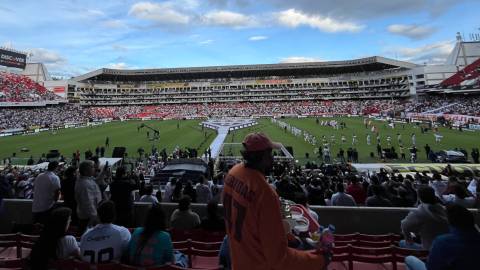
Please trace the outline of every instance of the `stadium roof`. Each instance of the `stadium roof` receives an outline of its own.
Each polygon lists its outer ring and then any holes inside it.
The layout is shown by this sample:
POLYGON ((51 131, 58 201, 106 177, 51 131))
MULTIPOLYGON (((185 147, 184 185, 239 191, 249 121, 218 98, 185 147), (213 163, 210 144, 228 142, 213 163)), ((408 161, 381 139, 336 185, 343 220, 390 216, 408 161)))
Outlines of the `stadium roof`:
POLYGON ((362 72, 372 72, 395 68, 402 68, 411 69, 417 66, 416 64, 376 56, 354 60, 342 61, 290 63, 255 65, 218 66, 178 68, 158 69, 123 70, 103 68, 77 77, 73 78, 74 81, 80 81, 87 80, 128 82, 139 81, 190 81, 210 79, 266 77, 275 76, 294 76, 299 77, 304 76, 344 74, 362 72))

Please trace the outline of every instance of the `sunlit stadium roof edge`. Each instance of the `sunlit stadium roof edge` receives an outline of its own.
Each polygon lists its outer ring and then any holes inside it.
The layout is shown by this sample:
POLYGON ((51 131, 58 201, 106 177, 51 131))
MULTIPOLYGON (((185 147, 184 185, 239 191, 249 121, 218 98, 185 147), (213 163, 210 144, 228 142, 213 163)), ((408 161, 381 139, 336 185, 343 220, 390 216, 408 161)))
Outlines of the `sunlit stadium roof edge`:
POLYGON ((216 79, 234 78, 265 77, 276 76, 280 77, 289 76, 299 77, 306 76, 347 74, 361 72, 372 72, 396 68, 412 69, 418 66, 412 63, 390 59, 378 56, 373 56, 365 58, 343 61, 314 62, 253 65, 215 66, 176 68, 127 70, 112 69, 102 68, 73 78, 74 81, 81 81, 85 80, 98 81, 136 81, 140 82, 153 81, 172 81, 216 79))

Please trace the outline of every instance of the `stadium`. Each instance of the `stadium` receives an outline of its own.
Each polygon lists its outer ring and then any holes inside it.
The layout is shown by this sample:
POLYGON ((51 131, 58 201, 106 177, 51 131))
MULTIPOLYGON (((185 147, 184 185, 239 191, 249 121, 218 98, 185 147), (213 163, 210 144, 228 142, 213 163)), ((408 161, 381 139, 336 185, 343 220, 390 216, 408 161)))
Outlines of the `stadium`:
MULTIPOLYGON (((34 181, 49 171, 54 161, 58 161, 56 172, 62 180, 62 198, 55 204, 72 207, 63 189, 67 168, 80 168, 80 179, 87 160, 95 160, 95 178, 101 174, 98 196, 118 203, 124 199, 132 204, 128 217, 120 216, 118 205, 116 223, 134 231, 153 210, 143 199, 151 189, 162 204, 174 249, 188 256, 187 267, 198 269, 225 269, 218 256, 222 241, 233 241, 225 228, 214 234, 198 226, 191 230, 175 224, 173 217, 178 205, 173 192, 179 182, 184 196, 194 184, 191 209, 200 216, 207 216, 207 202, 200 199, 203 186, 212 193, 219 182, 227 189, 241 193, 228 172, 247 161, 244 151, 247 134, 261 132, 280 145, 273 153, 271 172, 262 171, 280 198, 288 200, 304 214, 308 229, 298 234, 298 238, 308 238, 322 225, 334 224, 337 228, 332 260, 328 269, 405 269, 405 257, 415 255, 426 262, 430 251, 421 232, 414 241, 423 240, 419 250, 406 246, 398 232, 411 232, 398 226, 411 209, 419 205, 418 190, 430 186, 442 205, 454 201, 467 208, 478 224, 478 176, 479 171, 478 132, 480 128, 480 42, 459 41, 443 65, 421 65, 378 56, 342 61, 125 70, 103 68, 64 80, 53 80, 44 63, 26 63, 27 54, 9 49, 1 49, 0 92, 0 110, 1 174, 12 184, 13 194, 5 194, 3 214, 0 210, 0 239, 6 249, 0 252, 0 265, 22 265, 37 238, 24 235, 42 234, 43 222, 30 226, 36 194, 34 181), (125 173, 137 187, 118 200, 114 183, 119 171, 125 173), (354 204, 331 203, 338 194, 347 194, 354 204), (385 196, 383 204, 370 204, 366 196, 385 196), (315 190, 321 190, 321 203, 313 203, 315 190), (410 208, 401 208, 400 199, 411 200, 410 208), (358 186, 363 190, 362 200, 352 189, 358 186), (308 204, 295 196, 300 191, 308 204), (364 222, 380 218, 385 222, 364 222)), ((101 258, 85 264, 78 258, 53 262, 53 268, 84 269, 100 269, 101 258)), ((79 217, 66 231, 67 235, 76 235, 78 243, 86 238, 79 233, 85 218, 79 217)), ((227 206, 220 195, 218 211, 231 223, 227 206)), ((130 269, 123 260, 121 265, 105 264, 106 269, 130 269)), ((102 222, 91 216, 88 227, 102 222)), ((295 220, 289 231, 300 227, 301 220, 295 220)), ((178 269, 168 264, 163 269, 178 269)))

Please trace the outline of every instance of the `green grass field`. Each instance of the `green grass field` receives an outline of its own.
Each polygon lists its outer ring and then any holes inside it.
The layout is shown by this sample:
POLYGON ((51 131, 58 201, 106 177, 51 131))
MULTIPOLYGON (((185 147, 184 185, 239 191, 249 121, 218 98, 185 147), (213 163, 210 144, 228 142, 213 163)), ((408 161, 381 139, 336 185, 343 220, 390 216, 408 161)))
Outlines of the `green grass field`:
MULTIPOLYGON (((107 123, 99 126, 62 130, 57 130, 55 135, 48 132, 43 132, 33 135, 2 137, 0 141, 0 158, 11 157, 13 152, 17 152, 17 158, 12 158, 12 164, 25 165, 31 154, 38 160, 42 153, 48 153, 48 149, 57 149, 70 160, 73 152, 80 149, 83 159, 86 148, 91 148, 93 152, 97 145, 101 146, 105 144, 106 137, 110 137, 110 148, 107 148, 105 156, 111 157, 114 146, 126 146, 129 157, 138 155, 136 151, 141 146, 149 153, 153 144, 158 148, 166 148, 168 153, 172 153, 175 147, 199 147, 204 140, 204 134, 187 126, 198 128, 199 120, 189 120, 187 121, 150 121, 142 122, 160 130, 161 141, 149 142, 146 135, 147 129, 143 128, 137 133, 137 127, 141 125, 142 121, 131 121, 107 123), (20 153, 21 148, 26 148, 31 151, 27 153, 20 153), (180 123, 180 130, 176 125, 180 123)), ((334 128, 315 125, 315 118, 291 118, 282 120, 302 130, 307 130, 310 134, 314 134, 319 142, 324 134, 330 143, 330 137, 333 133, 336 138, 336 146, 330 145, 332 156, 336 156, 341 147, 346 151, 348 147, 352 147, 352 134, 356 134, 358 138, 358 145, 353 146, 359 153, 359 160, 363 163, 379 162, 380 158, 370 158, 369 153, 373 151, 376 155, 376 141, 374 132, 365 129, 362 118, 337 118, 337 120, 347 123, 347 129, 332 130, 334 128), (367 146, 366 137, 367 131, 371 136, 371 145, 367 146), (341 138, 343 132, 347 139, 347 145, 342 145, 341 138)), ((461 134, 457 131, 450 131, 446 128, 439 128, 439 134, 443 135, 442 145, 435 146, 435 138, 432 131, 426 135, 420 135, 420 130, 414 129, 414 125, 406 125, 406 130, 402 130, 402 125, 398 123, 394 131, 389 127, 384 128, 385 122, 375 121, 374 124, 379 126, 378 131, 381 135, 382 147, 387 147, 386 135, 391 135, 393 145, 398 149, 397 133, 402 133, 403 143, 406 148, 412 146, 411 134, 415 133, 417 137, 416 146, 420 149, 418 162, 428 162, 423 147, 428 143, 434 151, 449 150, 462 147, 470 153, 472 147, 479 147, 479 135, 475 132, 465 131, 461 134)), ((250 132, 260 131, 266 133, 274 142, 280 142, 285 146, 292 146, 295 157, 300 165, 304 165, 307 161, 305 153, 311 154, 309 160, 316 160, 315 146, 304 141, 303 137, 296 137, 290 132, 286 133, 269 119, 259 119, 260 125, 249 129, 238 130, 227 136, 225 142, 232 142, 232 135, 235 134, 233 142, 241 142, 246 135, 250 132)), ((216 136, 214 131, 208 130, 213 135, 199 148, 199 155, 209 146, 216 136)), ((399 160, 389 160, 389 162, 405 163, 409 161, 399 160)), ((330 120, 334 118, 320 118, 320 120, 330 120)), ((405 150, 407 159, 410 154, 405 150)), ((150 130, 150 136, 153 137, 153 131, 150 130)), ((237 155, 239 149, 234 149, 237 155)))
MULTIPOLYGON (((0 158, 11 157, 13 152, 17 152, 17 158, 11 158, 13 164, 26 164, 30 155, 34 155, 36 163, 43 152, 47 154, 50 149, 56 149, 70 161, 73 153, 78 150, 82 153, 81 157, 83 161, 85 149, 90 148, 95 156, 95 147, 105 145, 106 137, 110 137, 110 148, 106 148, 105 157, 112 157, 113 147, 125 147, 129 157, 134 156, 138 157, 137 150, 139 147, 143 147, 146 153, 150 153, 153 145, 159 149, 166 148, 168 154, 172 153, 177 145, 182 148, 188 147, 192 148, 199 147, 201 143, 205 140, 205 135, 201 132, 191 128, 189 126, 199 129, 198 120, 192 120, 190 121, 135 121, 115 122, 103 124, 98 126, 69 129, 55 130, 56 134, 46 131, 34 135, 14 136, 0 138, 0 143, 1 147, 0 154, 0 158), (160 131, 161 141, 156 141, 148 142, 146 131, 150 131, 150 137, 153 137, 153 131, 143 127, 138 133, 137 128, 143 123, 160 131), (24 153, 20 153, 21 148, 27 148, 31 152, 24 153), (177 129, 177 124, 180 124, 180 129, 177 129)), ((198 152, 200 156, 216 137, 216 133, 212 130, 208 130, 208 134, 213 133, 204 144, 203 143, 198 152)))
MULTIPOLYGON (((320 118, 320 124, 322 120, 335 120, 346 123, 347 129, 334 130, 333 127, 329 127, 318 125, 315 123, 316 118, 289 118, 280 120, 316 136, 317 142, 322 143, 322 135, 326 136, 328 142, 330 143, 330 136, 335 134, 336 142, 336 146, 330 145, 331 152, 337 161, 336 155, 341 147, 345 152, 345 158, 347 157, 346 151, 349 147, 356 148, 359 153, 359 162, 366 163, 379 162, 382 160, 376 157, 376 134, 370 130, 371 126, 366 130, 363 122, 365 118, 320 118), (357 134, 358 145, 352 146, 352 135, 357 134), (342 133, 346 135, 347 144, 342 146, 341 135, 342 133), (371 145, 367 146, 366 133, 369 133, 371 137, 371 145), (370 158, 370 152, 374 152, 376 158, 370 158)), ((439 127, 439 134, 443 136, 442 141, 442 145, 435 145, 435 138, 432 130, 426 135, 421 135, 419 129, 413 128, 415 124, 405 124, 405 130, 402 130, 402 125, 397 122, 395 130, 388 126, 388 122, 380 121, 373 121, 373 123, 379 127, 378 132, 381 136, 381 142, 382 148, 387 146, 387 135, 392 136, 392 145, 398 150, 399 145, 396 134, 398 133, 402 134, 402 144, 407 148, 412 146, 411 134, 416 133, 416 147, 420 150, 417 162, 430 162, 427 158, 423 147, 428 143, 433 151, 437 152, 441 150, 453 150, 455 147, 460 148, 465 148, 469 154, 472 147, 480 147, 479 134, 472 131, 465 131, 461 134, 457 131, 449 131, 448 128, 439 127)), ((315 160, 318 155, 314 153, 315 146, 304 141, 303 137, 296 137, 289 130, 287 133, 276 124, 270 124, 271 119, 260 119, 260 126, 268 125, 257 130, 266 133, 274 142, 280 142, 285 146, 292 146, 295 158, 298 160, 298 164, 303 165, 309 160, 315 160), (307 151, 311 157, 309 159, 305 158, 307 151)), ((247 129, 235 131, 234 142, 241 142, 248 133, 247 129)), ((389 159, 388 162, 403 163, 408 163, 408 160, 393 160, 389 159)), ((232 133, 224 141, 232 142, 232 133)), ((404 149, 407 159, 410 157, 408 149, 404 149)))

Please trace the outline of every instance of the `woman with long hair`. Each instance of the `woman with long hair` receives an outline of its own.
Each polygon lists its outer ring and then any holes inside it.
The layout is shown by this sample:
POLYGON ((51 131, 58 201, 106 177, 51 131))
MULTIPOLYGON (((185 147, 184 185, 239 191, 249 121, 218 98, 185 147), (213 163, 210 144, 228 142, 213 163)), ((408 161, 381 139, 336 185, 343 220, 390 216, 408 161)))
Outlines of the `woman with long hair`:
POLYGON ((166 214, 160 203, 152 203, 148 208, 144 226, 136 229, 131 238, 129 246, 130 265, 146 267, 163 265, 167 262, 175 263, 175 259, 173 250, 173 246, 169 234, 165 232, 166 226, 166 214))
POLYGON ((171 196, 171 197, 170 201, 173 202, 179 202, 179 201, 183 196, 183 185, 181 181, 177 181, 175 185, 175 187, 171 196))
POLYGON ((72 256, 76 259, 82 260, 80 250, 74 236, 66 235, 66 231, 70 224, 72 211, 68 208, 63 207, 55 210, 48 216, 45 224, 39 238, 34 245, 29 256, 29 269, 34 270, 38 269, 42 270, 47 269, 50 262, 67 258, 67 257, 72 256))

